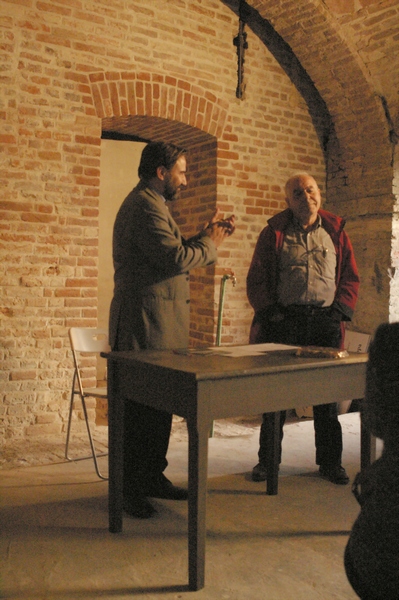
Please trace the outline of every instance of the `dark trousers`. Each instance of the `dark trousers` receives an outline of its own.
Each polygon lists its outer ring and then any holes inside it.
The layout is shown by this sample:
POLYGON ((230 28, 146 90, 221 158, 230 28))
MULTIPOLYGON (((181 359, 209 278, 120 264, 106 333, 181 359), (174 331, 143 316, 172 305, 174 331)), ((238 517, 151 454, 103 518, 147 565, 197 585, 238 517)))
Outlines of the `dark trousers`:
MULTIPOLYGON (((261 338, 258 343, 270 342, 305 346, 309 345, 340 348, 342 338, 340 322, 333 318, 329 309, 321 309, 305 307, 288 307, 281 312, 276 321, 269 321, 263 324, 261 338)), ((337 403, 313 406, 316 454, 316 464, 327 467, 341 464, 342 450, 342 429, 338 419, 337 403)), ((272 413, 264 413, 260 433, 259 462, 266 463, 266 455, 267 441, 272 439, 273 430, 272 413)), ((286 417, 286 411, 280 411, 280 463, 281 461, 281 444, 283 437, 283 428, 286 417)), ((303 405, 306 406, 306 398, 303 405)))
MULTIPOLYGON (((124 440, 123 445, 124 449, 123 472, 123 490, 125 495, 146 495, 146 490, 149 484, 157 480, 166 468, 168 464, 166 457, 168 449, 172 423, 172 415, 164 411, 145 406, 126 398, 124 402, 124 440)), ((122 344, 117 339, 112 350, 130 350, 122 344)))
POLYGON ((166 456, 168 449, 172 420, 172 414, 139 404, 126 398, 125 403, 124 432, 124 494, 129 495, 145 494, 146 489, 149 484, 159 478, 167 466, 166 456))

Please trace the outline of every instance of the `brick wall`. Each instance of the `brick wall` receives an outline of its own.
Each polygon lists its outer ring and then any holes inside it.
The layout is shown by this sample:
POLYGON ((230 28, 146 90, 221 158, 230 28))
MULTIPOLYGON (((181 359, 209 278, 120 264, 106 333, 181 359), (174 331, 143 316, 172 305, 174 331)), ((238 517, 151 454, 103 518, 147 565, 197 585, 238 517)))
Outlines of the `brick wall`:
MULTIPOLYGON (((67 334, 68 327, 97 325, 98 213, 101 131, 113 129, 150 139, 170 139, 190 146, 190 188, 175 213, 183 229, 193 233, 216 203, 227 213, 237 214, 237 232, 221 250, 217 268, 192 274, 193 312, 192 338, 196 344, 214 342, 220 279, 225 269, 234 269, 238 286, 226 286, 223 342, 246 343, 252 314, 245 295, 245 277, 256 240, 268 217, 284 208, 283 185, 290 172, 307 169, 314 173, 325 191, 325 153, 311 111, 291 80, 259 37, 248 28, 248 48, 245 61, 246 89, 244 101, 236 99, 236 51, 232 41, 238 30, 237 17, 227 4, 210 0, 188 2, 135 1, 124 4, 114 0, 74 1, 0 0, 0 27, 2 58, 0 102, 0 136, 2 197, 0 201, 2 270, 1 333, 2 430, 4 442, 20 436, 60 435, 64 431, 71 374, 71 359, 67 334)), ((356 203, 364 210, 365 201, 352 181, 358 181, 359 153, 354 152, 357 140, 364 155, 367 149, 364 139, 341 122, 343 110, 338 105, 339 90, 327 89, 326 81, 322 91, 329 98, 338 127, 337 153, 326 158, 335 171, 329 173, 332 205, 348 216, 365 267, 376 248, 360 246, 362 226, 356 221, 356 203)), ((391 176, 387 155, 391 149, 382 148, 378 165, 387 207, 385 238, 378 237, 384 262, 388 261, 391 176)), ((382 145, 383 128, 377 129, 381 113, 374 106, 367 87, 367 104, 373 131, 378 130, 377 143, 382 145)), ((381 316, 388 314, 389 289, 380 293, 381 316)), ((359 328, 364 330, 371 308, 365 308, 360 307, 359 328)), ((378 289, 368 272, 364 291, 378 289)), ((95 375, 94 364, 87 368, 88 381, 95 375)), ((349 121, 357 118, 352 110, 349 121)))

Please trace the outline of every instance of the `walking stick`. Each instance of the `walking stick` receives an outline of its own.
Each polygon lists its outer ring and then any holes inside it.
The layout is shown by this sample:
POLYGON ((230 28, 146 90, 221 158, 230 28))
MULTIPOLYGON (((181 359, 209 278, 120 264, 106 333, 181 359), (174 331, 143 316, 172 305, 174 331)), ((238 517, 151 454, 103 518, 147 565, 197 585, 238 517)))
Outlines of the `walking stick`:
POLYGON ((223 313, 224 302, 225 288, 226 282, 228 279, 232 279, 233 288, 236 284, 236 278, 232 270, 231 273, 227 273, 222 276, 220 288, 219 305, 217 326, 216 341, 216 346, 220 346, 221 338, 222 321, 223 313))
MULTIPOLYGON (((216 346, 221 346, 221 335, 223 312, 224 302, 225 288, 227 280, 231 279, 234 288, 236 284, 236 278, 233 271, 230 271, 230 273, 226 273, 222 276, 220 288, 219 302, 218 317, 217 325, 216 342, 216 346)), ((213 437, 214 429, 214 422, 212 422, 211 428, 210 432, 209 437, 213 437)))

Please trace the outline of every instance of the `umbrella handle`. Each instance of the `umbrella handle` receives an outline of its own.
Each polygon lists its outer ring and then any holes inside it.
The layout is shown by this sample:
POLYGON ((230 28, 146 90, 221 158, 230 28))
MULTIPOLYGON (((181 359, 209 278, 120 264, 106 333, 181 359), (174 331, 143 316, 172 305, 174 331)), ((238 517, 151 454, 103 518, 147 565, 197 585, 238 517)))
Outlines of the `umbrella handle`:
POLYGON ((219 300, 218 319, 217 323, 216 342, 216 346, 221 346, 221 338, 222 320, 224 303, 225 289, 226 281, 231 278, 234 286, 236 285, 236 277, 232 274, 224 274, 221 280, 219 300))

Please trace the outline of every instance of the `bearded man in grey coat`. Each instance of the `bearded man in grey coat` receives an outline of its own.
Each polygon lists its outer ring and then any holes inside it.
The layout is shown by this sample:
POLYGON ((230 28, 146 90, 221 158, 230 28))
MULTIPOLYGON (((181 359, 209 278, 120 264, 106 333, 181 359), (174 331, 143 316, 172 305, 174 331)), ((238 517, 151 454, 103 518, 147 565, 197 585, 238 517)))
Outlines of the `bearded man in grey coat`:
MULTIPOLYGON (((114 294, 110 310, 109 337, 112 351, 185 348, 189 345, 189 323, 190 315, 189 270, 214 264, 217 259, 217 249, 224 240, 234 232, 234 215, 221 222, 218 210, 200 233, 186 240, 182 236, 165 202, 175 200, 186 185, 186 151, 174 145, 161 143, 149 143, 143 150, 138 171, 140 181, 123 202, 116 217, 113 234, 114 294)), ((124 508, 127 513, 138 518, 149 518, 156 512, 148 497, 182 500, 187 499, 187 490, 173 485, 163 473, 168 463, 166 459, 172 421, 171 414, 125 399, 124 443, 124 508)))

